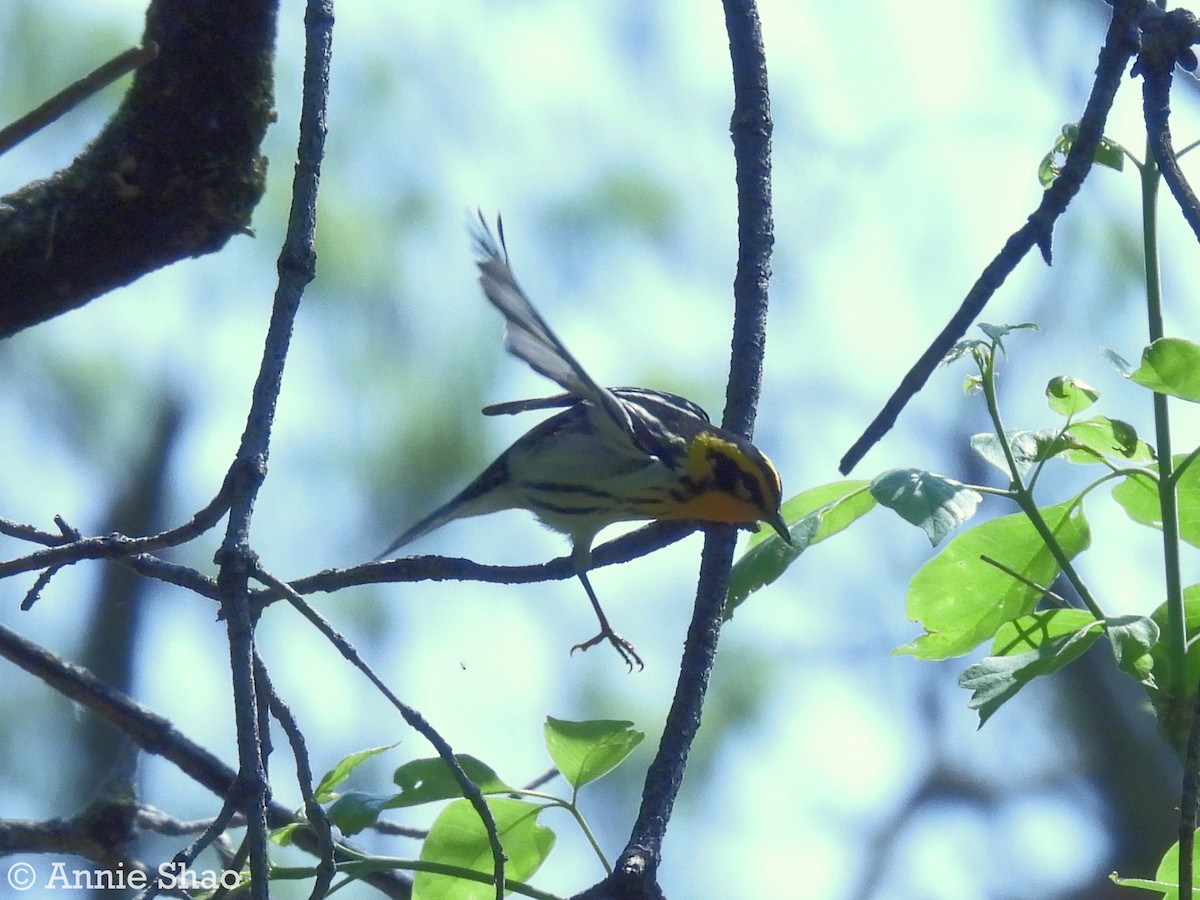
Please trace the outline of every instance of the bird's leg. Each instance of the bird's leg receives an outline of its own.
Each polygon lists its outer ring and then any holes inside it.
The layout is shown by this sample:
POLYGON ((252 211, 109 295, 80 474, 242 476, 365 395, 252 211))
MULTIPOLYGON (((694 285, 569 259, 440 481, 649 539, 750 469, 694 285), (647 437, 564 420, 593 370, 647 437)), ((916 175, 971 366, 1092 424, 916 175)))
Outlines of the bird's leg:
POLYGON ((631 643, 611 628, 587 577, 585 564, 577 569, 577 574, 597 615, 601 629, 598 634, 586 641, 572 647, 571 652, 578 650, 585 650, 605 640, 611 643, 624 660, 632 672, 635 663, 640 671, 645 666, 631 643))

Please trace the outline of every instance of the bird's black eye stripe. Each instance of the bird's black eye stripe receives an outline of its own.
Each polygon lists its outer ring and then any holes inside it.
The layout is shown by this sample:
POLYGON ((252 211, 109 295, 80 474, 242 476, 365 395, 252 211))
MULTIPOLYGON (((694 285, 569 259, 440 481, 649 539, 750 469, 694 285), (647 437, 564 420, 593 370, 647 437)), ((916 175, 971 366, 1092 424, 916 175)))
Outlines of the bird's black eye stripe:
POLYGON ((764 506, 764 500, 760 482, 749 472, 735 462, 728 454, 717 449, 710 449, 707 455, 712 465, 712 479, 718 488, 740 499, 746 500, 757 506, 764 506))

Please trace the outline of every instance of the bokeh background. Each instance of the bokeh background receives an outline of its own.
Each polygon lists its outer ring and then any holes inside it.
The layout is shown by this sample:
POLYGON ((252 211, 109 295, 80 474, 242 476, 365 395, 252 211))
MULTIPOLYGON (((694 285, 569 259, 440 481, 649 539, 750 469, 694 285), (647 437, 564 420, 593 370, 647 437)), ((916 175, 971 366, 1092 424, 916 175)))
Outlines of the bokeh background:
MULTIPOLYGON (((483 404, 545 394, 552 386, 501 351, 499 319, 478 294, 465 227, 469 210, 503 211, 513 263, 525 287, 574 352, 602 383, 654 386, 689 396, 721 415, 736 248, 728 52, 720 3, 666 0, 399 3, 358 0, 337 7, 329 140, 321 190, 318 273, 298 320, 252 541, 269 570, 288 578, 371 559, 402 529, 452 494, 535 420, 480 417, 483 404)), ((1058 678, 1031 685, 981 730, 956 680, 971 658, 933 665, 890 653, 919 633, 905 615, 906 580, 934 552, 920 531, 878 510, 750 600, 725 630, 701 733, 666 844, 662 883, 672 898, 1103 898, 1109 871, 1145 875, 1173 838, 1178 773, 1135 689, 1116 677, 1103 644, 1058 678)), ((775 257, 766 369, 755 440, 782 470, 786 495, 836 479, 836 463, 1006 238, 1039 202, 1038 161, 1083 106, 1110 8, 1099 0, 935 2, 761 0, 774 120, 775 257)), ((277 123, 268 134, 271 187, 255 216, 256 237, 235 239, 218 255, 180 263, 0 345, 0 515, 49 529, 57 513, 88 534, 181 522, 215 493, 239 440, 267 321, 294 160, 303 8, 284 0, 280 20, 277 123)), ((579 585, 408 584, 357 588, 315 601, 404 700, 419 709, 453 743, 518 784, 544 771, 543 717, 632 719, 649 737, 621 771, 585 792, 583 805, 610 857, 623 846, 673 685, 698 565, 699 535, 654 555, 592 575, 610 617, 648 663, 632 676, 607 649, 567 656, 595 625, 579 585)), ((1009 427, 1052 425, 1041 391, 1050 376, 1071 373, 1103 391, 1100 410, 1151 434, 1148 394, 1125 383, 1097 352, 1104 345, 1135 361, 1144 342, 1138 189, 1135 174, 1097 170, 1056 230, 1053 269, 1030 257, 993 301, 984 320, 1040 324, 1008 341, 1001 396, 1009 427)), ((231 763, 235 760, 227 649, 210 601, 129 579, 97 562, 59 573, 32 612, 17 611, 30 577, 0 583, 0 620, 69 659, 129 680, 131 694, 231 763), (129 658, 105 648, 114 628, 135 635, 129 658)), ((258 636, 277 685, 303 725, 318 772, 355 749, 400 742, 350 786, 384 791, 393 766, 431 751, 311 628, 280 605, 265 614, 258 636)), ((0 816, 38 818, 77 813, 111 765, 105 729, 34 679, 10 667, 0 682, 0 816)), ((136 0, 10 0, 0 5, 1 118, 10 120, 140 37, 144 5, 136 0)), ((988 427, 980 399, 964 397, 962 364, 939 372, 855 475, 910 465, 996 485, 1000 476, 967 454, 967 438, 988 427)), ((1096 497, 1087 505, 1096 536, 1081 565, 1109 613, 1148 612, 1162 601, 1157 542, 1096 497)), ((411 548, 498 563, 535 563, 565 553, 563 541, 519 511, 450 525, 411 548)), ((121 83, 0 159, 0 192, 69 164, 119 102, 121 83)), ((1167 204, 1161 223, 1169 332, 1196 336, 1194 242, 1167 204)), ((148 755, 137 768, 142 799, 185 819, 215 814, 217 800, 148 755)), ((602 870, 566 816, 546 816, 560 843, 536 883, 567 894, 601 878, 602 870)), ((1128 81, 1106 131, 1141 156, 1140 83, 1128 81)), ((1194 84, 1181 74, 1171 126, 1182 143, 1198 135, 1194 84)), ((1042 482, 1047 503, 1080 488, 1089 473, 1060 467, 1042 482)), ((217 530, 170 557, 211 573, 217 530)), ((299 805, 284 749, 273 758, 276 799, 299 805)), ((393 837, 364 839, 377 852, 413 856, 416 846, 393 837)), ((1196 418, 1179 408, 1177 447, 1195 446, 1196 418)), ((168 858, 179 844, 148 838, 147 859, 168 858)), ((989 498, 981 516, 1013 511, 989 498)), ((0 557, 26 549, 0 538, 0 557)))

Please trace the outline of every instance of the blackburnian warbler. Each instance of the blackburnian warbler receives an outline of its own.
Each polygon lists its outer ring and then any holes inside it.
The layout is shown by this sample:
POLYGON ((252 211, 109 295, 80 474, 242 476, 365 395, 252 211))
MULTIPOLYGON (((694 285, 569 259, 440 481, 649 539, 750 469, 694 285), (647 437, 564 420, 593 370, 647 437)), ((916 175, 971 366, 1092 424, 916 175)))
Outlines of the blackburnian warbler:
POLYGON ((570 559, 599 620, 601 632, 571 649, 587 649, 604 640, 610 641, 630 667, 643 664, 630 643, 612 629, 587 578, 593 540, 602 529, 615 522, 664 519, 734 524, 756 530, 759 520, 767 522, 790 544, 790 533, 780 513, 781 481, 771 461, 745 438, 713 425, 702 408, 680 396, 642 388, 604 388, 595 382, 562 344, 520 288, 510 267, 501 221, 497 219, 498 243, 481 214, 473 235, 483 293, 505 318, 505 348, 567 391, 554 397, 502 403, 483 409, 485 415, 509 414, 540 409, 565 408, 520 437, 459 494, 399 536, 380 557, 453 520, 516 508, 528 509, 547 527, 568 537, 573 544, 570 559))

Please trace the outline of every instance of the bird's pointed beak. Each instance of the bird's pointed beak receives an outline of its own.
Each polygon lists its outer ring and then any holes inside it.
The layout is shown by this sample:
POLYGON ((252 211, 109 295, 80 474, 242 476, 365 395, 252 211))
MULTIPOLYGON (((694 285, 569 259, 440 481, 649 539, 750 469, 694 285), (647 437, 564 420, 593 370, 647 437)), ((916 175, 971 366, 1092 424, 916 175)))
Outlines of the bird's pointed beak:
POLYGON ((779 535, 789 546, 794 544, 790 531, 779 510, 776 510, 769 516, 765 520, 779 535))

